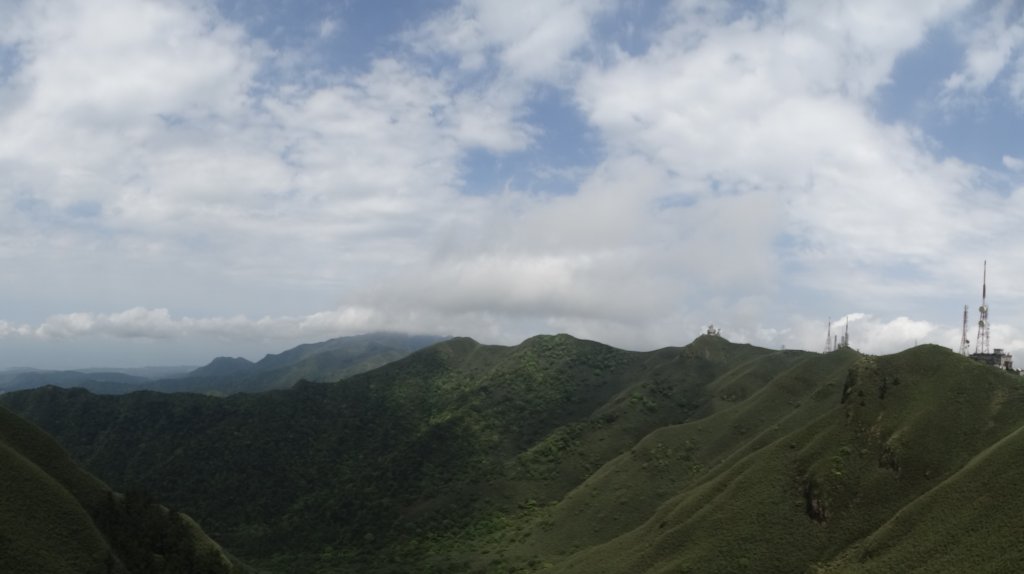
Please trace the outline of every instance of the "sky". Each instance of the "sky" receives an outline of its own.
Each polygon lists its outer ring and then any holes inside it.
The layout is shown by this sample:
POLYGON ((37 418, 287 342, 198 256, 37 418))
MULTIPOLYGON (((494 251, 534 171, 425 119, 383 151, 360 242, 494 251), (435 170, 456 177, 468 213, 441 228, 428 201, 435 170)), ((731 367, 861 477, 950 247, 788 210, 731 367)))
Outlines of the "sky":
POLYGON ((731 340, 773 348, 825 349, 827 321, 849 326, 851 346, 869 353, 887 353, 925 342, 958 348, 964 304, 970 307, 969 336, 974 348, 985 260, 993 346, 1024 354, 1024 3, 1019 0, 698 1, 598 0, 347 0, 0 0, 0 367, 58 368, 202 364, 219 355, 257 358, 305 342, 379 330, 470 336, 484 343, 513 344, 538 333, 564 333, 638 351, 688 343, 712 322, 731 340))

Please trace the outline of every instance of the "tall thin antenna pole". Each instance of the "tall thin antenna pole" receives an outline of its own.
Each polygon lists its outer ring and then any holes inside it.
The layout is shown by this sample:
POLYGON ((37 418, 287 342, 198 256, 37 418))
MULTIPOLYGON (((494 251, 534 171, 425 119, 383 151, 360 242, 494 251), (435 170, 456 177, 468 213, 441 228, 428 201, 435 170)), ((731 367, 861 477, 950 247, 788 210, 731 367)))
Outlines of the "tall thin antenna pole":
POLYGON ((967 338, 968 312, 968 307, 966 304, 964 307, 962 329, 962 334, 959 351, 960 355, 967 356, 969 353, 969 341, 967 338))
POLYGON ((976 354, 991 354, 989 340, 990 328, 988 318, 987 293, 987 259, 983 267, 983 280, 982 303, 979 309, 978 333, 975 351, 976 354))
POLYGON ((826 342, 825 351, 827 354, 833 350, 833 344, 831 330, 831 318, 829 317, 828 321, 826 342))

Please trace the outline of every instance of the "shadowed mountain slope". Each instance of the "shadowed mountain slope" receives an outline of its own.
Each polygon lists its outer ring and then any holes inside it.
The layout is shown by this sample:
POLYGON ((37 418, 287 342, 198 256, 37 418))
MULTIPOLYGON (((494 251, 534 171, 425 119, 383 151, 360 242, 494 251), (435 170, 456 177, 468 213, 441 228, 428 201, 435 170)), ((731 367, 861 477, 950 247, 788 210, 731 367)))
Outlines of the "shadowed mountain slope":
POLYGON ((125 496, 111 492, 105 485, 76 466, 64 450, 39 429, 0 407, 0 508, 0 571, 8 574, 45 572, 49 574, 118 573, 229 573, 246 571, 238 563, 223 553, 190 518, 157 505, 140 495, 125 496))
POLYGON ((89 468, 119 488, 145 488, 196 516, 214 535, 242 557, 279 572, 355 570, 363 572, 878 572, 922 568, 928 572, 1015 571, 1024 566, 1015 519, 1023 508, 1009 486, 1023 478, 1024 385, 1020 378, 972 362, 940 347, 923 346, 887 357, 866 357, 848 349, 826 354, 762 349, 704 335, 687 346, 637 354, 561 335, 534 337, 515 347, 486 346, 464 338, 450 339, 372 371, 332 384, 301 383, 291 390, 223 398, 143 393, 110 398, 51 388, 5 395, 1 400, 50 431, 89 468))

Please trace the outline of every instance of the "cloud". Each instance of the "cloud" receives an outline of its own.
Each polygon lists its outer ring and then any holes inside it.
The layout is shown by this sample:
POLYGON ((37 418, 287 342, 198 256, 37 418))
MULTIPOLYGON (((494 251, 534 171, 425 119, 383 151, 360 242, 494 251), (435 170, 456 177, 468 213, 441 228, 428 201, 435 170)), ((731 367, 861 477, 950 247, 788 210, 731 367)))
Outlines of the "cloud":
POLYGON ((698 43, 670 30, 642 56, 624 55, 606 67, 591 67, 577 90, 578 102, 615 157, 647 157, 649 168, 675 174, 668 190, 691 204, 674 212, 682 217, 701 208, 722 213, 762 204, 758 215, 707 232, 704 252, 722 269, 750 269, 750 260, 742 256, 754 245, 771 245, 778 258, 765 257, 758 279, 771 284, 784 267, 817 265, 823 260, 883 266, 900 259, 934 264, 970 231, 965 221, 988 213, 968 199, 973 169, 955 160, 938 160, 928 153, 912 129, 880 123, 872 109, 870 95, 886 82, 896 57, 920 41, 929 24, 957 12, 959 3, 936 5, 927 13, 886 3, 860 3, 855 11, 829 3, 816 8, 798 3, 757 19, 742 17, 707 30, 698 43), (753 240, 736 244, 729 239, 749 233, 753 240), (773 237, 791 248, 779 251, 773 237))
POLYGON ((1019 172, 1024 170, 1024 159, 1018 158, 1013 156, 1005 155, 1002 158, 1002 162, 1005 167, 1010 170, 1019 172))
MULTIPOLYGON (((443 221, 462 177, 460 163, 468 149, 517 150, 529 144, 533 130, 517 118, 519 100, 505 101, 501 92, 482 86, 455 88, 452 81, 407 61, 384 57, 372 61, 368 70, 304 85, 263 84, 256 78, 270 66, 270 51, 203 3, 122 2, 110 4, 71 2, 26 5, 4 28, 3 38, 19 51, 21 64, 0 90, 13 104, 0 109, 0 163, 5 169, 5 182, 0 185, 0 203, 11 217, 0 233, 0 245, 33 244, 16 252, 81 261, 105 259, 104 253, 117 253, 125 262, 160 259, 185 263, 185 270, 161 272, 167 282, 208 281, 210 271, 269 282, 318 284, 350 281, 354 270, 368 260, 380 266, 413 258, 423 250, 421 235, 443 221), (68 225, 81 205, 92 205, 89 225, 68 225)), ((21 260, 24 269, 40 263, 21 260)))
MULTIPOLYGON (((0 44, 17 56, 0 81, 0 216, 0 277, 13 301, 33 301, 34 308, 0 326, 3 336, 71 341, 92 337, 178 341, 190 336, 221 338, 322 337, 381 328, 467 334, 507 343, 542 330, 564 330, 631 348, 686 342, 712 321, 744 340, 819 348, 823 318, 802 320, 844 307, 895 319, 856 319, 881 349, 942 334, 942 307, 956 308, 966 285, 974 292, 978 254, 1011 262, 1024 210, 1024 194, 1000 194, 987 188, 988 172, 955 157, 938 157, 928 137, 911 124, 880 119, 876 102, 898 59, 969 8, 959 0, 912 6, 889 2, 770 3, 760 6, 676 2, 634 25, 635 5, 611 2, 466 0, 443 8, 365 53, 365 61, 331 67, 302 53, 279 53, 205 2, 93 2, 23 3, 0 27, 0 44), (540 143, 555 134, 560 151, 593 147, 596 160, 572 161, 574 188, 553 193, 546 180, 534 185, 479 183, 488 163, 552 173, 564 168, 540 143), (563 127, 549 115, 587 135, 550 133, 563 127)), ((1013 11, 992 15, 989 38, 970 35, 962 79, 947 82, 949 94, 984 89, 1020 58, 1013 11)), ((336 35, 337 22, 318 14, 302 28, 305 34, 336 35)), ((1004 285, 1024 284, 1024 275, 1007 264, 999 272, 1004 285)))
MULTIPOLYGON (((12 185, 4 187, 5 195, 15 188, 60 208, 86 201, 96 202, 113 225, 148 214, 155 220, 171 215, 168 204, 172 192, 204 193, 223 179, 227 169, 239 177, 269 175, 267 170, 258 168, 261 150, 255 145, 241 145, 245 137, 245 116, 251 112, 250 88, 260 63, 260 46, 247 38, 241 28, 224 21, 202 4, 142 2, 64 2, 56 3, 25 3, 3 33, 20 51, 20 65, 2 90, 8 103, 0 114, 0 159, 11 174, 12 185), (204 159, 217 147, 227 152, 216 162, 204 159), (205 181, 208 174, 211 186, 189 187, 190 182, 205 181), (169 175, 177 175, 166 188, 156 185, 169 175)), ((223 196, 227 190, 221 185, 216 191, 223 196)))
POLYGON ((331 37, 337 29, 338 25, 337 21, 329 18, 325 18, 320 22, 318 34, 321 39, 325 39, 331 37))
POLYGON ((0 320, 0 337, 27 336, 31 334, 32 330, 30 326, 26 325, 17 325, 4 321, 0 320))
POLYGON ((33 337, 45 340, 102 337, 121 339, 142 339, 165 340, 199 337, 292 339, 298 337, 320 337, 339 333, 354 333, 379 328, 375 323, 372 310, 349 308, 298 317, 267 317, 251 319, 244 316, 195 318, 189 317, 175 317, 165 308, 152 309, 137 307, 123 311, 109 314, 81 312, 51 316, 34 328, 23 326, 16 329, 6 329, 6 324, 0 325, 0 334, 7 336, 33 337))
POLYGON ((463 0, 408 35, 407 40, 419 51, 426 54, 447 53, 457 58, 461 69, 468 71, 479 71, 492 62, 502 71, 520 80, 557 82, 565 72, 575 66, 571 56, 591 39, 591 21, 598 15, 610 9, 613 3, 601 0, 529 0, 512 4, 501 0, 463 0))
MULTIPOLYGON (((888 354, 898 352, 918 344, 935 344, 953 349, 959 346, 960 330, 922 320, 917 320, 904 316, 886 319, 871 314, 856 312, 832 320, 831 334, 840 339, 847 328, 851 347, 863 353, 872 354, 888 354)), ((762 328, 751 333, 740 334, 751 342, 771 347, 781 346, 816 351, 824 351, 828 332, 826 322, 797 316, 783 329, 762 328)))
POLYGON ((166 309, 154 309, 135 308, 112 314, 98 314, 81 312, 52 316, 32 331, 34 335, 43 339, 55 339, 99 335, 123 338, 149 338, 162 339, 170 337, 175 334, 176 326, 166 309))
POLYGON ((536 333, 527 330, 511 333, 498 329, 488 311, 469 312, 459 311, 451 313, 432 311, 382 309, 363 306, 345 306, 299 316, 269 316, 251 318, 244 315, 196 317, 172 315, 168 309, 137 307, 114 313, 78 312, 51 316, 36 326, 26 325, 15 326, 6 322, 0 322, 0 337, 9 341, 35 340, 52 343, 103 339, 122 342, 155 341, 170 345, 185 341, 269 341, 272 349, 285 345, 369 332, 385 330, 446 335, 454 334, 468 334, 512 343, 536 333))
MULTIPOLYGON (((947 99, 960 94, 979 94, 993 84, 1014 60, 1014 54, 1019 53, 1024 43, 1024 12, 1014 0, 1002 0, 995 3, 992 8, 972 17, 963 24, 961 34, 966 45, 966 52, 963 67, 946 78, 944 85, 947 99)), ((1018 73, 1010 84, 1011 92, 1020 102, 1024 103, 1016 86, 1018 73)), ((1024 53, 1017 58, 1024 58, 1024 53)))
MULTIPOLYGON (((350 306, 306 315, 251 318, 241 315, 229 317, 175 317, 166 309, 134 308, 110 314, 76 313, 53 316, 37 326, 16 326, 0 321, 0 339, 68 340, 97 338, 166 341, 205 339, 280 341, 279 345, 382 330, 401 330, 406 332, 469 335, 500 343, 514 344, 534 334, 527 322, 514 327, 517 314, 487 307, 479 309, 431 307, 429 311, 383 309, 364 306, 350 306)), ((897 352, 917 344, 931 343, 955 349, 959 343, 960 329, 902 316, 886 319, 858 311, 832 320, 832 333, 838 337, 848 325, 851 346, 864 353, 885 354, 897 352)), ((690 322, 683 332, 679 331, 681 317, 677 315, 644 321, 650 331, 647 337, 638 338, 629 321, 614 317, 601 318, 589 312, 576 315, 552 316, 547 319, 556 332, 570 331, 583 338, 594 338, 629 349, 644 350, 667 344, 684 345, 703 330, 707 322, 690 322)), ((826 322, 797 316, 776 327, 746 327, 719 323, 725 337, 737 342, 747 342, 772 348, 781 347, 820 351, 825 347, 826 322)), ((1001 323, 992 326, 993 338, 1010 352, 1024 352, 1024 332, 1015 327, 1001 323)))

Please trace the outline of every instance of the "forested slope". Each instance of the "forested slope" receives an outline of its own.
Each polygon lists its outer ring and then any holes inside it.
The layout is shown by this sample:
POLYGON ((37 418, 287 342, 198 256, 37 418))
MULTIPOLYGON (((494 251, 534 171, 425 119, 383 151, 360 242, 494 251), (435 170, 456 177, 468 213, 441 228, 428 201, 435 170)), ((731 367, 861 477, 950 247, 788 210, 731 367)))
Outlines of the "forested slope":
POLYGON ((826 354, 761 349, 705 335, 687 346, 637 354, 562 335, 534 337, 515 347, 486 346, 464 338, 445 341, 383 367, 333 384, 302 383, 291 390, 223 398, 145 393, 108 397, 50 388, 6 395, 1 401, 50 430, 86 466, 119 488, 143 488, 195 515, 221 542, 244 558, 274 571, 449 572, 878 572, 919 568, 936 572, 1020 570, 1024 563, 1018 548, 1020 503, 1008 486, 1024 477, 1019 454, 1024 445, 1024 387, 1020 378, 972 362, 940 347, 922 346, 888 357, 867 357, 848 349, 826 354))
POLYGON ((112 492, 104 484, 76 466, 61 447, 40 430, 0 406, 0 501, 0 572, 7 574, 163 573, 172 574, 199 573, 232 573, 248 571, 211 541, 190 518, 159 505, 142 495, 132 494, 126 496, 112 492))

